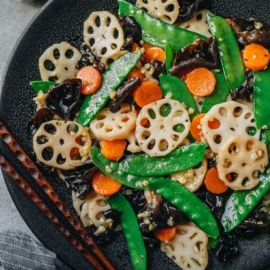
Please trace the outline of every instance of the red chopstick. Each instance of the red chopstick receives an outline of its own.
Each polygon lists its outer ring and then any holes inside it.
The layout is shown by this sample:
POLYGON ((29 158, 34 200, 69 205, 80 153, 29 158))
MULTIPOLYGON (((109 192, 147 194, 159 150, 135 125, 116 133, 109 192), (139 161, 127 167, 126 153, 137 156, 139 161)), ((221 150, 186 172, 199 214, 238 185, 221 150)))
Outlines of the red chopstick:
POLYGON ((16 183, 22 190, 32 201, 43 213, 57 228, 69 241, 84 257, 87 260, 97 269, 105 269, 89 252, 71 232, 61 223, 57 217, 49 208, 37 194, 32 188, 14 168, 0 152, 0 165, 5 171, 16 183))
POLYGON ((0 120, 0 136, 13 153, 18 159, 31 176, 34 178, 37 183, 43 190, 64 216, 71 225, 79 234, 85 243, 96 256, 104 265, 107 269, 111 270, 115 269, 93 240, 84 227, 74 214, 60 197, 48 181, 35 164, 25 152, 13 137, 4 124, 0 120))

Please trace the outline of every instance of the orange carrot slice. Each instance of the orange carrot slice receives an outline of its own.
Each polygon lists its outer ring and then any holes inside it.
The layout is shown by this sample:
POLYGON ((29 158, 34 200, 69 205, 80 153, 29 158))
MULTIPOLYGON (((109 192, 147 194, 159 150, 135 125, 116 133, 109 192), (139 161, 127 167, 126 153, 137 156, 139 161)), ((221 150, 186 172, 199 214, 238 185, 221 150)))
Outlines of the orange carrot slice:
POLYGON ((245 67, 255 71, 262 70, 266 69, 268 65, 269 61, 269 53, 267 49, 266 48, 259 44, 253 44, 255 43, 248 45, 244 48, 243 55, 243 59, 245 67))
POLYGON ((110 196, 116 193, 121 189, 122 185, 118 182, 109 177, 101 172, 102 171, 97 171, 94 176, 93 179, 92 184, 93 188, 97 194, 108 196, 110 196))
POLYGON ((204 182, 207 189, 209 191, 215 194, 220 194, 225 192, 228 188, 223 181, 219 178, 218 174, 218 170, 216 168, 212 167, 207 171, 204 182))
POLYGON ((154 231, 154 235, 161 241, 168 241, 174 237, 176 233, 177 230, 175 226, 170 227, 161 229, 158 229, 154 231))
POLYGON ((129 73, 129 76, 128 74, 127 79, 131 79, 133 77, 138 77, 143 81, 145 77, 140 71, 139 69, 135 68, 129 73))
POLYGON ((192 136, 196 141, 201 142, 201 136, 202 132, 200 119, 201 120, 205 115, 205 113, 202 113, 194 117, 191 123, 190 128, 190 132, 192 136))
POLYGON ((136 102, 138 106, 142 107, 149 104, 153 102, 161 99, 163 95, 162 89, 160 87, 157 83, 150 81, 143 81, 141 85, 136 88, 133 93, 133 98, 135 102, 136 102))
POLYGON ((189 90, 194 96, 198 96, 202 97, 210 95, 214 90, 215 88, 216 83, 216 79, 214 75, 211 71, 206 68, 197 68, 192 71, 193 72, 188 73, 186 81, 187 86, 189 90))
POLYGON ((101 143, 101 152, 107 159, 116 161, 122 157, 126 148, 126 140, 122 139, 118 139, 110 141, 106 140, 103 140, 101 143))
POLYGON ((102 77, 99 71, 93 67, 91 66, 85 66, 79 70, 76 77, 82 80, 82 84, 81 93, 87 95, 93 94, 94 93, 98 90, 101 85, 102 81, 102 77))
POLYGON ((162 49, 158 47, 153 47, 147 50, 146 51, 143 57, 144 57, 144 61, 145 63, 149 63, 152 61, 150 60, 156 59, 160 61, 164 61, 165 59, 165 51, 162 49))

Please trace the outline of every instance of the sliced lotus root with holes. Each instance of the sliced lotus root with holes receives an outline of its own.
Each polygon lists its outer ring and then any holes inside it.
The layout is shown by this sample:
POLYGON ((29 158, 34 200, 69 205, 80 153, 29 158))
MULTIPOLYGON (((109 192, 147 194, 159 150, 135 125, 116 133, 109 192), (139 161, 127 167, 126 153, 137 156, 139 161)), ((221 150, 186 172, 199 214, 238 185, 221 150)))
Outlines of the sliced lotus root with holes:
POLYGON ((136 112, 131 111, 129 104, 124 103, 120 105, 120 109, 115 113, 110 112, 109 108, 106 108, 99 112, 90 124, 90 128, 93 133, 97 138, 106 140, 125 139, 127 138, 131 130, 135 127, 136 121, 136 112))
POLYGON ((163 99, 149 104, 143 107, 140 112, 136 121, 136 130, 135 134, 138 142, 144 152, 151 156, 162 156, 166 155, 180 145, 187 135, 189 131, 190 123, 189 115, 187 111, 180 102, 172 99, 163 99), (166 111, 165 115, 162 113, 166 111))
POLYGON ((91 146, 91 140, 89 135, 87 131, 79 124, 75 122, 68 121, 52 120, 42 124, 36 133, 33 138, 33 148, 35 153, 38 160, 46 165, 65 170, 70 170, 82 165, 83 165, 88 158, 88 151, 91 146))
POLYGON ((108 203, 105 197, 101 195, 98 194, 92 198, 89 202, 88 211, 88 215, 93 224, 97 227, 101 226, 100 225, 100 218, 103 217, 103 213, 111 208, 108 203))
POLYGON ((147 0, 149 1, 141 0, 137 0, 135 5, 144 10, 150 14, 152 16, 168 23, 173 24, 176 20, 177 19, 179 14, 180 8, 179 4, 177 0, 147 0))
POLYGON ((100 11, 96 12, 93 12, 89 17, 84 23, 84 41, 89 44, 94 54, 99 57, 109 57, 119 52, 124 43, 124 33, 122 28, 115 15, 109 12, 105 11, 100 11))
POLYGON ((120 51, 110 56, 106 57, 102 57, 100 61, 100 62, 104 64, 106 68, 119 57, 125 53, 129 51, 126 50, 120 50, 120 51))
POLYGON ((207 23, 207 14, 213 14, 209 11, 204 9, 197 12, 197 14, 189 20, 187 21, 182 22, 178 24, 177 25, 181 28, 187 29, 187 30, 195 32, 205 36, 208 37, 212 36, 210 32, 209 27, 207 23))
POLYGON ((207 114, 201 119, 202 133, 208 144, 210 148, 214 153, 218 153, 219 148, 224 144, 229 137, 237 135, 242 136, 249 135, 249 132, 252 132, 254 138, 259 139, 260 135, 260 131, 256 127, 253 111, 249 109, 246 105, 233 101, 229 101, 213 106, 207 114))
POLYGON ((206 159, 203 159, 199 167, 193 168, 180 172, 176 173, 171 175, 171 179, 179 182, 192 192, 194 192, 202 185, 207 169, 208 168, 206 159))
POLYGON ((265 168, 268 163, 268 158, 267 149, 265 144, 249 136, 231 136, 220 148, 217 157, 217 166, 219 177, 227 186, 234 190, 247 190, 251 189, 256 186, 259 182, 258 175, 259 172, 263 172, 265 168))
POLYGON ((53 45, 46 50, 42 55, 39 60, 39 67, 40 73, 42 80, 47 81, 54 81, 60 83, 67 79, 75 78, 78 71, 76 68, 77 63, 81 57, 81 53, 77 49, 66 42, 61 42, 63 43, 53 45))
POLYGON ((80 217, 81 221, 82 222, 84 227, 87 227, 92 225, 93 223, 90 218, 89 215, 89 203, 85 202, 82 206, 80 217))
POLYGON ((177 230, 176 234, 171 240, 161 243, 161 251, 165 252, 167 256, 173 260, 181 269, 192 269, 201 270, 205 269, 208 263, 208 251, 207 247, 208 243, 208 236, 196 226, 192 222, 185 224, 176 226, 177 230))
POLYGON ((128 147, 127 145, 127 150, 132 153, 142 152, 141 148, 138 143, 136 138, 135 133, 134 131, 131 131, 128 136, 127 138, 126 138, 129 143, 128 147))
POLYGON ((72 193, 72 200, 73 206, 78 216, 82 215, 81 214, 81 207, 85 202, 85 200, 82 200, 76 196, 76 194, 73 190, 72 193))

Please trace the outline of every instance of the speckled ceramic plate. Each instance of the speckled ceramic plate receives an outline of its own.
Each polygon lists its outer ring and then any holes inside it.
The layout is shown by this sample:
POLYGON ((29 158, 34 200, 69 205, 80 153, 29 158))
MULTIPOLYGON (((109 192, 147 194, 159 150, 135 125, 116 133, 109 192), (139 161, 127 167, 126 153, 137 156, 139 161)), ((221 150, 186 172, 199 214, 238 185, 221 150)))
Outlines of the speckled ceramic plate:
MULTIPOLYGON (((5 124, 29 155, 32 157, 31 138, 26 129, 26 123, 34 113, 34 108, 32 100, 34 94, 28 81, 40 79, 38 68, 38 58, 49 45, 63 41, 67 41, 78 48, 82 40, 82 30, 84 21, 93 10, 113 9, 117 6, 117 2, 113 0, 52 0, 47 3, 26 29, 14 50, 5 72, 1 90, 0 109, 0 115, 5 124)), ((44 245, 56 253, 59 258, 74 269, 93 269, 77 251, 39 211, 33 203, 27 198, 10 178, 4 175, 7 186, 14 201, 20 213, 32 231, 44 245)), ((240 245, 241 255, 225 263, 218 263, 211 251, 208 269, 232 269, 258 270, 266 269, 270 264, 270 236, 263 235, 253 240, 241 240, 240 245)), ((270 1, 262 0, 250 0, 246 1, 240 0, 206 0, 204 5, 213 12, 225 16, 254 17, 270 22, 269 12, 270 8, 270 1)), ((123 236, 120 232, 118 239, 106 246, 101 248, 117 269, 132 269, 123 236)), ((154 248, 148 248, 148 269, 178 269, 178 267, 160 251, 154 248)), ((46 175, 64 200, 71 206, 71 195, 64 183, 56 179, 51 175, 46 175)), ((52 209, 56 210, 53 204, 49 202, 46 196, 28 175, 24 172, 23 175, 52 209)), ((0 140, 1 150, 7 155, 15 167, 22 171, 22 167, 12 156, 0 140)), ((61 222, 67 223, 62 217, 61 222)))

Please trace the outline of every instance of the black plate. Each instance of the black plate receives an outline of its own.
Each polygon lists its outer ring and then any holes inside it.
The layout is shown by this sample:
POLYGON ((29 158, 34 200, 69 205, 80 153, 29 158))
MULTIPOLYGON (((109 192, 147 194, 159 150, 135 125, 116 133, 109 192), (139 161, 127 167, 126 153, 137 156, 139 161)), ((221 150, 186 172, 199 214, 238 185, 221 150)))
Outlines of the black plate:
MULTIPOLYGON (((47 3, 24 32, 13 52, 4 75, 1 92, 0 107, 0 115, 5 124, 29 155, 32 156, 31 137, 26 130, 26 123, 34 113, 34 108, 32 100, 34 94, 29 85, 29 81, 40 79, 38 68, 38 59, 45 49, 55 43, 67 41, 78 48, 82 38, 83 23, 92 11, 111 9, 117 7, 117 2, 113 0, 99 0, 95 1, 83 0, 54 0, 47 3)), ((14 183, 11 179, 4 174, 5 180, 10 193, 19 211, 29 227, 44 245, 56 253, 60 259, 75 269, 93 269, 62 235, 39 211, 14 183)), ((241 255, 225 263, 218 263, 211 252, 208 269, 244 269, 249 270, 258 269, 265 269, 270 266, 270 238, 268 234, 252 240, 244 240, 240 242, 241 255)), ((235 16, 259 18, 270 22, 269 12, 270 8, 270 1, 262 0, 250 0, 242 1, 229 0, 207 1, 203 5, 217 14, 227 17, 235 16)), ((102 249, 117 269, 132 269, 130 264, 127 249, 121 232, 116 241, 102 249)), ((152 248, 148 250, 148 269, 179 269, 176 265, 161 252, 157 249, 152 248)), ((64 200, 71 206, 70 192, 66 187, 64 183, 58 180, 52 175, 46 175, 64 200)), ((23 175, 53 209, 57 209, 47 199, 45 195, 27 174, 23 172, 23 175)), ((12 156, 0 139, 0 146, 3 153, 7 155, 16 168, 22 169, 20 165, 12 156)), ((64 224, 66 221, 61 219, 64 224)))

